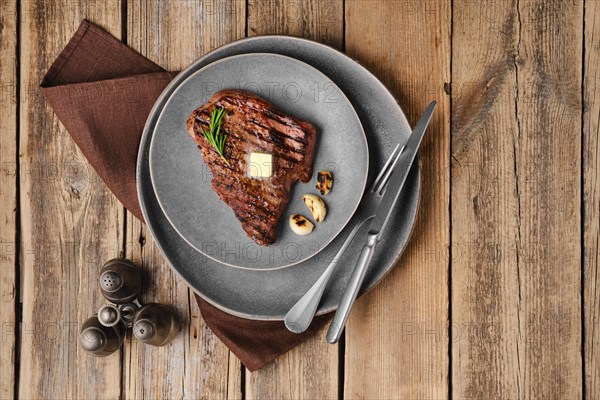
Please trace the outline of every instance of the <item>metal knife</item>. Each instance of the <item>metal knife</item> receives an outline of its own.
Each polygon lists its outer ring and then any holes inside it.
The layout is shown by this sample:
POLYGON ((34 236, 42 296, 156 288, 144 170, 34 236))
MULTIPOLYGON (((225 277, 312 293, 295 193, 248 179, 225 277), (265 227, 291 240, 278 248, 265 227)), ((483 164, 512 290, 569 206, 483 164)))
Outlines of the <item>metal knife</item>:
POLYGON ((372 259, 376 246, 387 223, 394 205, 398 198, 415 158, 427 127, 429 123, 437 103, 433 100, 427 107, 421 116, 405 145, 391 176, 383 198, 372 223, 365 244, 359 257, 337 310, 328 330, 326 338, 329 343, 335 344, 339 339, 365 276, 368 266, 372 259))

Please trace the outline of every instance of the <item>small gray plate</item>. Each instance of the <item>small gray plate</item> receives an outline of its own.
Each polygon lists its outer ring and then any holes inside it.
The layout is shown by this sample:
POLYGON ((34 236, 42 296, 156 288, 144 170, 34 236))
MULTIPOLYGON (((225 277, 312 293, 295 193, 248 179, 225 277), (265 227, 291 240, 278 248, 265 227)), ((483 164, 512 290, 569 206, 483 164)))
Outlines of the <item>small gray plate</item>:
MULTIPOLYGON (((210 259, 196 250, 177 234, 160 208, 151 182, 149 168, 149 147, 156 122, 165 102, 182 81, 199 69, 219 59, 239 54, 269 52, 296 58, 320 70, 342 89, 353 105, 361 121, 366 134, 370 152, 369 185, 397 143, 406 141, 412 130, 395 99, 380 81, 366 69, 346 55, 328 46, 309 40, 284 36, 259 36, 230 43, 203 56, 179 74, 167 87, 157 101, 147 120, 139 149, 137 168, 137 186, 139 199, 146 224, 163 256, 177 274, 201 297, 220 309, 233 315, 256 320, 282 320, 287 312, 318 278, 347 236, 352 225, 352 220, 328 247, 313 257, 292 267, 266 271, 231 268, 210 259)), ((420 165, 415 162, 381 239, 359 294, 363 294, 375 286, 394 266, 405 248, 415 223, 420 193, 420 165)), ((317 311, 319 315, 336 310, 365 239, 368 227, 358 233, 353 243, 342 258, 325 291, 317 311)))
POLYGON ((178 233, 191 245, 209 258, 234 267, 266 270, 286 267, 297 264, 313 256, 329 244, 345 226, 357 208, 366 184, 369 157, 366 138, 359 119, 350 102, 339 88, 324 74, 307 64, 292 58, 275 54, 257 53, 239 55, 220 59, 196 71, 179 85, 167 100, 157 121, 150 145, 150 169, 153 186, 162 210, 178 233), (224 89, 240 89, 258 94, 289 115, 311 122, 317 129, 317 144, 315 152, 313 179, 306 183, 298 182, 294 184, 289 204, 277 227, 277 241, 268 247, 260 246, 247 236, 231 209, 221 201, 211 187, 212 175, 195 143, 186 131, 186 120, 192 111, 208 101, 215 92, 224 89), (299 236, 291 231, 288 220, 291 213, 299 213, 313 219, 301 196, 307 193, 318 194, 316 184, 316 172, 325 169, 332 171, 335 177, 334 188, 324 199, 328 208, 327 218, 321 223, 315 223, 315 229, 310 235, 299 236))

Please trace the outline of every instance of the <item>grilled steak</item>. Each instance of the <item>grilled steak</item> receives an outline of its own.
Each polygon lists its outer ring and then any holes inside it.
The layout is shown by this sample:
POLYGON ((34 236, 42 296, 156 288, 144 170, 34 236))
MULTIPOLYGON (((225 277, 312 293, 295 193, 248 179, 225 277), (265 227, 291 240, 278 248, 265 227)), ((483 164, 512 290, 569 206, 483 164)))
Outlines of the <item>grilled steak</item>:
POLYGON ((211 186, 220 198, 230 207, 250 238, 260 245, 268 245, 276 242, 276 226, 289 201, 292 184, 298 180, 309 182, 312 174, 313 156, 316 140, 316 129, 309 123, 284 114, 265 100, 252 93, 234 90, 224 90, 214 94, 207 103, 192 112, 187 121, 187 130, 199 147, 204 161, 210 168, 213 175, 211 186), (224 107, 226 112, 220 127, 228 136, 225 145, 224 154, 230 166, 222 159, 211 144, 204 138, 203 131, 209 129, 211 113, 215 107, 224 107), (270 153, 273 157, 271 178, 253 178, 248 175, 250 152, 270 153))

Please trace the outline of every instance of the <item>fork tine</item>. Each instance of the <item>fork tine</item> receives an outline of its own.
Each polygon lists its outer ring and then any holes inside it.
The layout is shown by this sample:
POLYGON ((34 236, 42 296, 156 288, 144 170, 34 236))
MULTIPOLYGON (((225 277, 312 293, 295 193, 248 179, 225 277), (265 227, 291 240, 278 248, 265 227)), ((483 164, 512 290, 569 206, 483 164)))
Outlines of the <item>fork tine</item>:
POLYGON ((392 163, 397 159, 398 154, 396 154, 401 144, 397 144, 392 153, 382 168, 380 172, 376 178, 370 189, 371 192, 376 192, 380 182, 388 170, 392 170, 392 168, 389 168, 392 163))
POLYGON ((404 149, 404 145, 395 157, 394 161, 391 167, 387 169, 385 175, 378 186, 376 193, 384 194, 383 193, 388 183, 391 175, 397 164, 404 149))

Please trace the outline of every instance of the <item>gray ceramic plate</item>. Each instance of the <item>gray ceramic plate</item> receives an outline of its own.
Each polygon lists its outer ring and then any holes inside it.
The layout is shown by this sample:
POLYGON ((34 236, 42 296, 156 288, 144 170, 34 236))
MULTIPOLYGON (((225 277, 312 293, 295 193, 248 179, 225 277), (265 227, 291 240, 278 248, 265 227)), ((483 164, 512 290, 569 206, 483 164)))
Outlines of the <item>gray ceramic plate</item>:
MULTIPOLYGON (((147 120, 138 155, 137 176, 138 194, 146 223, 164 257, 180 277, 204 299, 219 308, 234 315, 258 320, 282 320, 289 309, 316 280, 326 267, 329 260, 344 240, 353 221, 343 230, 329 246, 314 257, 293 267, 269 271, 249 270, 227 267, 208 258, 196 250, 177 234, 160 208, 151 183, 148 158, 150 142, 156 122, 165 101, 178 85, 197 70, 216 60, 238 54, 268 52, 294 57, 319 69, 342 89, 353 105, 361 121, 366 134, 370 152, 369 185, 396 143, 408 139, 411 129, 401 109, 384 85, 362 66, 344 54, 324 45, 308 40, 283 36, 264 36, 240 40, 219 48, 196 61, 174 79, 157 101, 147 120)), ((372 288, 393 268, 405 247, 415 222, 420 192, 420 166, 415 163, 392 215, 364 281, 361 294, 372 288)), ((335 310, 344 290, 366 234, 366 228, 360 232, 333 275, 318 308, 318 315, 335 310)))
POLYGON ((365 188, 368 166, 368 150, 366 138, 359 119, 350 102, 338 87, 320 71, 296 59, 276 54, 260 53, 233 56, 218 60, 196 71, 178 86, 166 102, 156 123, 150 146, 150 169, 153 186, 162 210, 173 226, 188 243, 208 257, 234 267, 268 270, 294 265, 313 256, 330 243, 341 231, 355 212, 365 188), (310 122, 317 128, 317 143, 314 162, 314 171, 326 169, 333 171, 335 178, 335 187, 324 199, 328 208, 327 218, 321 223, 316 223, 314 231, 310 235, 298 236, 289 227, 288 216, 292 213, 311 214, 301 198, 306 193, 318 194, 314 179, 306 183, 298 182, 294 185, 287 210, 280 219, 277 229, 277 242, 267 247, 257 245, 245 232, 229 207, 221 201, 211 187, 212 176, 195 143, 186 131, 186 120, 192 111, 206 102, 215 92, 224 89, 242 89, 258 94, 286 113, 310 122))

